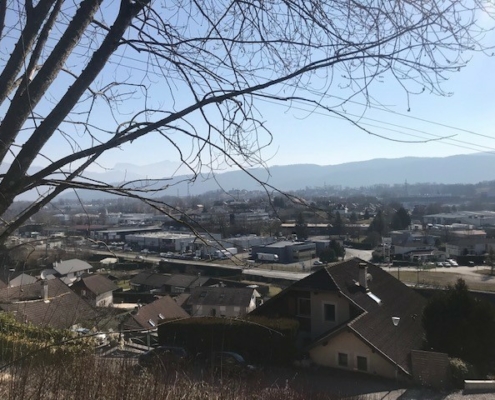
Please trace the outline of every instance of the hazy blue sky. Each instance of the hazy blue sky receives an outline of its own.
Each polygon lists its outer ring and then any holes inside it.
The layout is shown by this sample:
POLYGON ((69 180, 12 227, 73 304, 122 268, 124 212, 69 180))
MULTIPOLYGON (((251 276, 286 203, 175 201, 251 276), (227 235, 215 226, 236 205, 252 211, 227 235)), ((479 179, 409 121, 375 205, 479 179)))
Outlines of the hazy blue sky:
MULTIPOLYGON (((468 66, 459 72, 452 74, 449 80, 443 84, 445 91, 453 93, 449 98, 426 93, 410 97, 410 112, 406 95, 395 83, 390 84, 386 81, 374 88, 373 95, 386 106, 386 110, 375 107, 366 109, 360 100, 345 108, 350 113, 362 116, 361 125, 378 134, 395 140, 420 141, 444 137, 446 139, 424 143, 398 143, 367 134, 346 121, 319 110, 312 112, 306 104, 295 103, 290 107, 270 101, 259 101, 259 107, 267 126, 273 134, 273 142, 263 153, 268 165, 282 165, 298 163, 311 163, 323 165, 334 164, 378 158, 394 158, 410 156, 440 157, 464 153, 495 151, 495 59, 477 53, 468 66)), ((151 135, 121 149, 110 152, 104 159, 108 167, 123 161, 141 165, 153 163, 167 159, 174 160, 173 155, 167 153, 162 140, 151 135)))
MULTIPOLYGON (((359 129, 350 123, 327 112, 312 109, 306 104, 296 102, 289 105, 258 99, 256 105, 261 119, 273 135, 273 143, 261 151, 260 157, 269 165, 281 165, 301 163, 311 163, 325 165, 380 158, 392 158, 412 156, 440 157, 463 153, 495 151, 495 135, 492 130, 495 125, 495 58, 475 53, 469 65, 458 72, 449 75, 449 80, 442 84, 443 90, 453 94, 447 98, 425 92, 419 95, 408 97, 398 84, 388 74, 370 87, 373 104, 371 108, 365 105, 363 97, 357 97, 336 110, 344 112, 353 119, 360 115, 359 124, 381 137, 374 136, 359 129), (443 140, 420 143, 424 140, 441 139, 443 140), (417 143, 401 143, 396 140, 417 143)), ((156 76, 148 73, 146 61, 130 48, 123 53, 117 54, 102 75, 96 80, 94 88, 116 78, 146 84, 149 97, 149 106, 158 110, 176 110, 190 104, 184 83, 171 76, 167 86, 156 76)), ((165 139, 157 134, 151 134, 143 138, 106 153, 99 160, 101 166, 92 166, 91 170, 101 171, 122 162, 142 165, 156 163, 165 160, 178 161, 177 153, 165 139)), ((83 148, 91 143, 91 139, 76 127, 70 127, 65 139, 58 134, 48 143, 43 152, 53 160, 74 150, 69 140, 77 141, 83 148)), ((114 133, 117 126, 105 104, 98 104, 92 122, 114 133)), ((119 122, 124 121, 140 109, 134 99, 140 95, 138 90, 136 95, 131 95, 113 111, 121 116, 119 122)), ((325 105, 333 106, 340 98, 347 98, 353 91, 341 88, 337 77, 331 92, 319 100, 325 105)), ((72 83, 72 77, 62 75, 58 84, 50 95, 55 99, 72 83)), ((83 64, 78 58, 84 59, 84 42, 80 54, 75 54, 67 64, 76 75, 83 64)), ((187 139, 178 138, 176 142, 185 152, 194 151, 187 139)), ((37 109, 41 114, 52 107, 50 96, 48 101, 42 102, 37 109)), ((260 132, 259 142, 262 147, 269 142, 270 137, 260 132)), ((189 122, 199 130, 204 127, 192 116, 189 122)), ((110 3, 105 12, 113 12, 118 2, 110 3)), ((19 145, 30 131, 26 130, 18 139, 19 145)), ((50 163, 47 159, 39 158, 39 164, 50 163)), ((9 49, 0 49, 5 56, 9 49)), ((320 82, 311 82, 316 89, 320 82)), ((75 111, 79 112, 83 106, 78 106, 75 111)))

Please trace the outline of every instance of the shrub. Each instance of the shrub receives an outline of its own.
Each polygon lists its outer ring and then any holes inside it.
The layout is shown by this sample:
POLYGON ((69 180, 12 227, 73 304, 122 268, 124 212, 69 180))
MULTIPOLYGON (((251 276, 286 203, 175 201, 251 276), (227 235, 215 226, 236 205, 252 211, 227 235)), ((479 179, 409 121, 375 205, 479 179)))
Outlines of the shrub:
POLYGON ((469 379, 478 378, 477 374, 473 365, 459 358, 449 358, 451 373, 453 385, 458 388, 463 388, 464 382, 465 379, 469 379))

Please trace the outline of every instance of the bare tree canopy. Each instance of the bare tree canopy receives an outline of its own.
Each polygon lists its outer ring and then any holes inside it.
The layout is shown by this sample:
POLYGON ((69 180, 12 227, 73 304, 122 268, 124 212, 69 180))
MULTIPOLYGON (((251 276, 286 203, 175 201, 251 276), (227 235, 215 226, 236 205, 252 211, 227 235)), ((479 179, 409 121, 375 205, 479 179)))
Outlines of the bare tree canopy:
POLYGON ((162 136, 164 153, 176 152, 194 177, 205 168, 213 171, 220 165, 234 165, 241 168, 264 163, 259 150, 270 143, 270 132, 264 127, 263 110, 257 101, 304 102, 321 111, 341 115, 352 123, 360 124, 343 113, 341 106, 354 97, 371 102, 374 82, 386 76, 387 84, 402 87, 406 97, 426 91, 442 95, 442 82, 465 65, 474 52, 491 53, 491 43, 486 40, 493 27, 493 2, 480 0, 398 0, 317 0, 259 0, 254 1, 220 0, 191 1, 107 0, 8 0, 0 2, 0 104, 2 115, 0 127, 0 163, 7 168, 0 181, 0 215, 4 214, 16 197, 30 190, 38 190, 39 198, 12 220, 5 221, 0 233, 0 242, 5 240, 15 229, 60 193, 70 188, 89 188, 123 195, 140 196, 127 184, 117 187, 84 178, 85 169, 106 152, 151 134, 162 136), (345 98, 329 98, 338 86, 345 98))

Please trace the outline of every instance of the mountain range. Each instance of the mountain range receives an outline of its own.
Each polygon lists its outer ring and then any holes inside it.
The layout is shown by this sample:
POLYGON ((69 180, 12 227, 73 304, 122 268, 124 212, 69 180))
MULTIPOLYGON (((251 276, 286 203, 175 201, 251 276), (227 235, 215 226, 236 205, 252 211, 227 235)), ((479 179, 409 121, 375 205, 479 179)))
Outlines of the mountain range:
MULTIPOLYGON (((477 153, 469 155, 458 155, 440 158, 410 157, 391 159, 377 159, 333 165, 296 164, 270 167, 269 170, 259 168, 247 170, 253 177, 272 186, 284 191, 303 189, 307 187, 339 186, 346 187, 364 187, 379 184, 424 183, 463 184, 495 180, 494 158, 492 154, 477 153)), ((173 185, 170 189, 158 192, 155 196, 176 196, 197 195, 221 188, 227 191, 232 189, 257 190, 261 189, 261 185, 244 171, 229 171, 211 176, 200 176, 192 183, 181 182, 189 177, 184 175, 171 178, 166 182, 173 185)), ((105 182, 116 183, 137 179, 166 178, 173 175, 180 165, 169 160, 149 165, 139 166, 128 163, 117 164, 113 169, 102 173, 87 173, 89 177, 105 182)), ((111 195, 87 191, 79 191, 79 196, 86 200, 105 198, 111 195)), ((75 199, 75 194, 67 192, 63 197, 75 199)))

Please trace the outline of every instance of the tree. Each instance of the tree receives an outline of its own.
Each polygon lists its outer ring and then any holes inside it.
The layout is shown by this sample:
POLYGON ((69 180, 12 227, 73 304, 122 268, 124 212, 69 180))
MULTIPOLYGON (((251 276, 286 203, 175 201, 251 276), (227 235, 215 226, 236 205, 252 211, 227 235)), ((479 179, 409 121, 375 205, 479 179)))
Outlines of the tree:
POLYGON ((353 224, 357 222, 358 221, 357 214, 354 212, 352 212, 349 219, 352 224, 353 222, 353 224))
POLYGON ((490 248, 488 252, 485 257, 485 262, 490 266, 491 270, 491 275, 494 275, 495 273, 495 250, 490 245, 490 248))
MULTIPOLYGON (((427 92, 443 95, 441 83, 467 63, 469 53, 486 51, 491 24, 479 25, 482 13, 493 16, 490 0, 474 0, 467 5, 464 1, 395 2, 369 0, 358 3, 346 0, 310 2, 298 1, 243 2, 226 0, 196 2, 181 0, 166 2, 147 0, 81 0, 70 5, 62 0, 0 2, 0 37, 2 53, 0 72, 0 102, 3 112, 0 125, 0 162, 7 171, 0 176, 0 215, 4 216, 18 196, 29 191, 36 191, 40 197, 4 222, 0 231, 0 242, 61 193, 69 189, 92 189, 143 200, 156 210, 167 213, 170 207, 149 194, 178 183, 169 177, 114 185, 95 180, 88 175, 87 168, 101 159, 107 152, 127 147, 149 135, 162 137, 164 153, 174 152, 191 173, 185 180, 194 182, 201 172, 214 172, 225 165, 242 169, 254 179, 247 167, 264 164, 261 150, 271 142, 259 101, 293 103, 343 118, 369 134, 379 135, 359 123, 361 116, 353 117, 343 109, 350 98, 370 104, 375 85, 385 80, 404 90, 404 99, 408 102, 411 95, 427 92)), ((259 181, 266 190, 276 190, 267 183, 259 181)))
POLYGON ((298 215, 295 227, 295 232, 298 239, 299 240, 303 240, 307 239, 308 235, 307 230, 307 226, 305 222, 303 213, 301 211, 298 215))
POLYGON ((382 211, 380 210, 379 210, 370 224, 368 230, 370 232, 375 232, 382 236, 387 233, 387 223, 384 215, 382 211))
POLYGON ((335 218, 333 222, 334 230, 335 234, 339 235, 343 233, 344 227, 344 225, 341 216, 339 211, 335 212, 335 218))
POLYGON ((434 350, 448 353, 450 357, 458 357, 474 365, 483 371, 487 371, 495 356, 495 309, 490 303, 476 299, 470 293, 464 280, 459 279, 454 287, 448 287, 447 291, 438 294, 431 298, 424 310, 422 320, 426 336, 427 345, 434 350))
POLYGON ((397 230, 402 230, 407 228, 411 223, 411 219, 408 212, 402 207, 400 207, 394 214, 392 218, 391 227, 392 229, 397 230))
POLYGON ((320 261, 328 263, 329 262, 333 262, 338 261, 339 257, 344 258, 345 254, 345 247, 341 246, 339 242, 335 240, 331 240, 328 246, 321 252, 320 257, 320 261))

